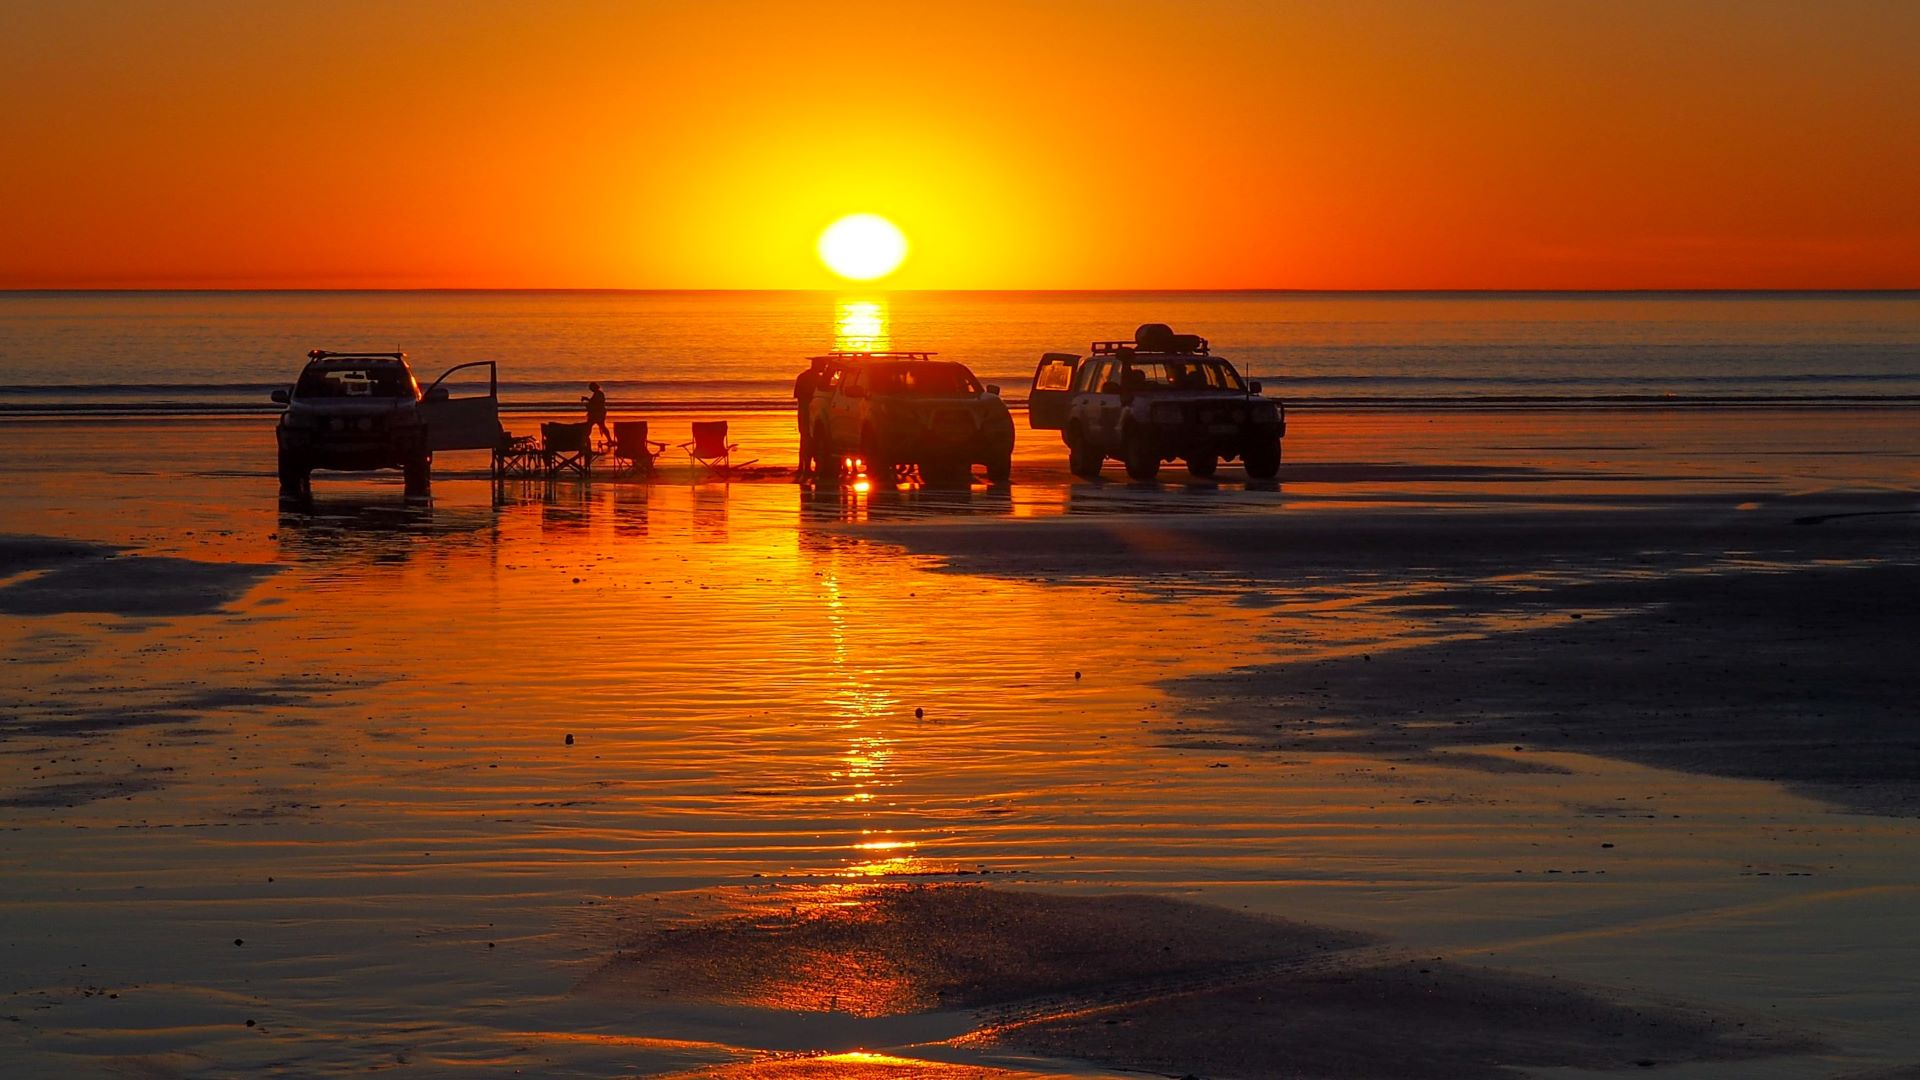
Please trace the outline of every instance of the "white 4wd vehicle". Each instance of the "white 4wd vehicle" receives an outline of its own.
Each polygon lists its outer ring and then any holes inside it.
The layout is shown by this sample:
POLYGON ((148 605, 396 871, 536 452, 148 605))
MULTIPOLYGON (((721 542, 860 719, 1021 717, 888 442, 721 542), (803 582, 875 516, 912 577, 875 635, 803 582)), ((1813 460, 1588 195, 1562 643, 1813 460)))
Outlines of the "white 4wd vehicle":
POLYGON ((1060 430, 1069 451, 1070 470, 1079 477, 1097 477, 1106 458, 1119 458, 1133 480, 1152 480, 1163 462, 1184 460, 1192 476, 1211 477, 1221 461, 1240 458, 1250 479, 1269 480, 1278 475, 1285 424, 1284 404, 1261 396, 1259 383, 1246 383, 1228 360, 1211 354, 1205 338, 1175 334, 1163 323, 1140 326, 1132 341, 1095 341, 1088 355, 1046 353, 1037 367, 1029 397, 1029 419, 1032 428, 1060 430))

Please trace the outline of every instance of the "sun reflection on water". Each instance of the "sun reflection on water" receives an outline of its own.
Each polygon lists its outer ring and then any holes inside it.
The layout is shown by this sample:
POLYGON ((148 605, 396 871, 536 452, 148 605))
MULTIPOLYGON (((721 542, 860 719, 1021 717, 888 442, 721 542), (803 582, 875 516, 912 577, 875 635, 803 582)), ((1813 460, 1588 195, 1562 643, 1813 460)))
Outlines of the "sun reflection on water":
POLYGON ((841 299, 836 302, 834 322, 834 347, 836 351, 857 352, 887 351, 891 348, 889 308, 885 300, 853 299, 841 299))

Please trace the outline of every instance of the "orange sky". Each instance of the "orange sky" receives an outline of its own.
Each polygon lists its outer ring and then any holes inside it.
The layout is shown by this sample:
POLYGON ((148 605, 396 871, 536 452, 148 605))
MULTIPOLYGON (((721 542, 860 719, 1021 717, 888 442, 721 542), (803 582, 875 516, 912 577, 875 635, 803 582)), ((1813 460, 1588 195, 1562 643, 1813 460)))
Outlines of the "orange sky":
POLYGON ((1276 2, 888 3, 114 3, 0 1, 0 287, 464 287, 805 288, 832 286, 812 247, 819 229, 845 213, 868 210, 896 220, 914 244, 907 264, 883 284, 903 288, 1431 288, 1920 287, 1920 3, 1767 2, 1280 3, 1276 2))

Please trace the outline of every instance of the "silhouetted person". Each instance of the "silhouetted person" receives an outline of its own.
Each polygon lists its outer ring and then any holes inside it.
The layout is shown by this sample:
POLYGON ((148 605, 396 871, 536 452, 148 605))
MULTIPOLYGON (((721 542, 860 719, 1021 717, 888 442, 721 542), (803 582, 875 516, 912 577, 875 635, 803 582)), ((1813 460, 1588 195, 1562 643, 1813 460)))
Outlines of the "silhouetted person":
POLYGON ((808 369, 803 370, 796 378, 792 392, 796 402, 796 415, 799 439, 799 460, 798 477, 803 478, 813 475, 819 464, 815 461, 811 427, 810 403, 817 392, 825 388, 827 362, 823 359, 815 358, 808 369))
POLYGON ((614 440, 607 424, 607 399, 600 385, 596 382, 589 382, 588 387, 591 395, 582 399, 585 404, 588 422, 598 428, 605 441, 610 443, 614 440))

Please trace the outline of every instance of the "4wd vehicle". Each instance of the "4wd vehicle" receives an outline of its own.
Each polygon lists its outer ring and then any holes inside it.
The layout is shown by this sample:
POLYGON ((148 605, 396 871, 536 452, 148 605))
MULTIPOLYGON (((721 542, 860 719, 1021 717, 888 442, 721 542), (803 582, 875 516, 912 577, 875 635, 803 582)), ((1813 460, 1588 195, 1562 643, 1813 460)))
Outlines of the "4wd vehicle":
MULTIPOLYGON (((1010 414, 996 387, 983 387, 967 367, 955 362, 933 360, 927 352, 834 354, 828 358, 827 387, 816 393, 810 405, 813 444, 820 461, 831 461, 853 455, 864 461, 869 476, 891 484, 916 467, 923 482, 934 484, 966 483, 971 477, 971 465, 984 465, 991 483, 1005 483, 1010 475, 1014 433, 1010 414)), ((823 479, 832 479, 835 469, 822 469, 823 479)))
POLYGON ((332 352, 314 349, 293 388, 273 391, 272 400, 286 406, 276 429, 280 491, 283 498, 303 499, 310 496, 310 476, 313 469, 350 470, 402 469, 408 497, 423 497, 430 490, 432 454, 435 450, 494 449, 499 443, 497 371, 492 360, 463 364, 448 370, 423 393, 402 353, 332 352), (442 384, 454 372, 483 366, 489 369, 487 395, 453 398, 442 384))
POLYGON ((1259 383, 1246 383, 1228 360, 1211 354, 1207 340, 1196 335, 1175 334, 1164 323, 1139 326, 1132 341, 1095 341, 1087 356, 1048 352, 1037 366, 1028 404, 1032 428, 1060 430, 1068 447, 1070 471, 1081 477, 1097 477, 1106 457, 1118 458, 1134 480, 1153 480, 1163 461, 1184 460, 1192 476, 1211 477, 1222 460, 1242 459, 1249 478, 1264 480, 1277 476, 1285 427, 1284 404, 1261 397, 1259 383))

